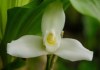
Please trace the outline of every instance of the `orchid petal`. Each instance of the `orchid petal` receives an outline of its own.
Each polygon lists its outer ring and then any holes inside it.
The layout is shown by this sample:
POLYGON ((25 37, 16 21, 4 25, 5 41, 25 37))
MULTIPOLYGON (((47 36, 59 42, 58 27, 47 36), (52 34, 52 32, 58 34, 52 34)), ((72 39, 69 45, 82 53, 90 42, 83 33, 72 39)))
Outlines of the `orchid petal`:
POLYGON ((45 50, 42 42, 42 38, 38 36, 30 35, 25 35, 27 36, 23 36, 17 40, 13 41, 12 42, 7 44, 7 53, 13 56, 15 56, 25 58, 35 57, 43 55, 46 55, 47 54, 45 50))
POLYGON ((66 38, 64 39, 62 39, 61 46, 55 53, 57 55, 62 58, 72 61, 83 60, 87 60, 91 61, 93 57, 93 52, 88 50, 89 49, 84 48, 82 44, 78 41, 74 39, 70 39, 66 38))
POLYGON ((42 30, 43 36, 47 33, 54 31, 56 35, 62 34, 61 33, 61 32, 63 29, 65 21, 65 16, 62 3, 58 2, 54 2, 49 5, 48 6, 45 10, 42 18, 42 30))

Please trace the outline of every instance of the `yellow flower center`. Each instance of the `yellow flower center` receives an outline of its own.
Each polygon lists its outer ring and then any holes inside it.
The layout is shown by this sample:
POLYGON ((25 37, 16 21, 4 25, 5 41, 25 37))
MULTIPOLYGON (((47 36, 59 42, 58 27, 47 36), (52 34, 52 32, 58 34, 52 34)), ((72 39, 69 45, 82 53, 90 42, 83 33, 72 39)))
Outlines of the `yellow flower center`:
POLYGON ((54 35, 52 34, 54 33, 49 33, 47 37, 47 42, 51 45, 55 45, 56 43, 56 39, 54 35))

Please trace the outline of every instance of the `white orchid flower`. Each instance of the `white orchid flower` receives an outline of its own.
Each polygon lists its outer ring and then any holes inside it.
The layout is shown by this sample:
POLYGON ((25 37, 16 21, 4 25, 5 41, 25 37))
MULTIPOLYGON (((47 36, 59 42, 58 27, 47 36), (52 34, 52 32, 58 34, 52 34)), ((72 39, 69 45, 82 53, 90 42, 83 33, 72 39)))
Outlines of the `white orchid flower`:
POLYGON ((87 60, 91 61, 93 56, 93 52, 88 50, 89 49, 84 48, 82 44, 78 41, 74 39, 66 38, 61 38, 61 33, 63 29, 65 21, 65 16, 62 4, 58 2, 53 2, 55 3, 52 3, 48 6, 44 12, 42 19, 42 27, 41 25, 43 35, 42 37, 33 35, 27 35, 23 36, 17 40, 13 41, 12 42, 7 44, 7 53, 13 56, 25 58, 28 58, 35 57, 43 55, 52 54, 56 55, 64 59, 66 59, 72 61, 83 60, 87 60))

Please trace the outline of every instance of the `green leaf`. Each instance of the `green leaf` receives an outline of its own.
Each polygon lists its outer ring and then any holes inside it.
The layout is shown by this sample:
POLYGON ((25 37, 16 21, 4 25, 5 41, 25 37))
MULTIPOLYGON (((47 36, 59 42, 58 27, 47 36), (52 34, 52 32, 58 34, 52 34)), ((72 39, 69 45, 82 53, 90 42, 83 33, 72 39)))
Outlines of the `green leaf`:
POLYGON ((4 33, 7 20, 7 6, 6 1, 4 4, 4 0, 0 0, 0 39, 1 39, 4 33))
POLYGON ((76 10, 85 15, 86 15, 96 18, 100 23, 100 0, 70 0, 71 3, 76 10))
POLYGON ((31 0, 5 0, 7 1, 3 0, 0 0, 0 40, 2 38, 5 32, 6 25, 7 21, 7 10, 14 7, 18 7, 23 6, 29 3, 31 0))
POLYGON ((7 8, 10 9, 14 7, 24 7, 22 6, 26 5, 32 1, 33 0, 6 0, 8 1, 3 1, 7 4, 7 8))

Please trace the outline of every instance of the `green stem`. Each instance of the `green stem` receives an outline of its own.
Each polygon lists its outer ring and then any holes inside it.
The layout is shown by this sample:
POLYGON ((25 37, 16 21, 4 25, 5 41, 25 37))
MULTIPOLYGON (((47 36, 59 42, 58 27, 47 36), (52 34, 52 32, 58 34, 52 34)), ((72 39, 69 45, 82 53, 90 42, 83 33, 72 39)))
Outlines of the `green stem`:
POLYGON ((50 59, 49 55, 47 55, 47 59, 46 68, 45 70, 48 70, 49 68, 49 57, 50 59))
POLYGON ((50 55, 47 55, 47 59, 46 68, 45 70, 49 70, 50 62, 50 55))
POLYGON ((57 56, 55 55, 47 55, 47 59, 46 70, 53 70, 55 62, 56 62, 57 58, 57 56))
POLYGON ((50 70, 53 70, 54 68, 55 63, 57 59, 57 56, 55 55, 53 55, 50 65, 50 70))

